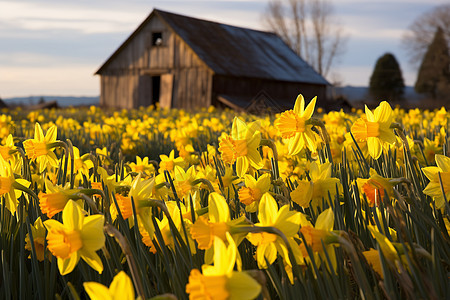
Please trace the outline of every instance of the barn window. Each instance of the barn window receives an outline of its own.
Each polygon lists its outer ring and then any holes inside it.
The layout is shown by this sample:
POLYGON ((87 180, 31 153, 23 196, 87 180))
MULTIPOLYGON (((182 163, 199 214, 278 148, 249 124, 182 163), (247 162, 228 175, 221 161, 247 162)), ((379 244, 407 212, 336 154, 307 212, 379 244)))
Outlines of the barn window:
POLYGON ((162 37, 162 32, 153 32, 152 35, 152 45, 155 46, 161 46, 163 42, 162 37))

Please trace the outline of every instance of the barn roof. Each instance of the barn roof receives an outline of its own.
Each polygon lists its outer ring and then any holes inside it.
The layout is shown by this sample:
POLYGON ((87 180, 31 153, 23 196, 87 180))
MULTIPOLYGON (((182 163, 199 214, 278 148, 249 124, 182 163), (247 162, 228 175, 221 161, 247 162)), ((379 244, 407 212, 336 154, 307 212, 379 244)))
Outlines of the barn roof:
POLYGON ((263 78, 273 80, 319 84, 329 84, 326 80, 284 43, 276 34, 272 33, 234 26, 193 18, 155 9, 152 13, 96 73, 98 74, 114 57, 137 33, 154 15, 159 16, 175 33, 179 35, 209 68, 216 74, 243 77, 263 78))

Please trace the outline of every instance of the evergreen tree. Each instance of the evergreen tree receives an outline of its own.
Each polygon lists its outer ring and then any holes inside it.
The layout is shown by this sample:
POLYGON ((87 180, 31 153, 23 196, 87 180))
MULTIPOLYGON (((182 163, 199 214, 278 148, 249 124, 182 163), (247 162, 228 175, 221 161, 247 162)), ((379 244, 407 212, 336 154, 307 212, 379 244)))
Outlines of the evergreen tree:
POLYGON ((370 79, 369 91, 373 98, 377 100, 397 101, 401 99, 403 95, 405 86, 400 68, 398 63, 395 57, 390 53, 386 53, 377 60, 375 67, 370 79))
POLYGON ((438 27, 434 36, 433 40, 430 45, 429 45, 421 64, 415 85, 415 90, 419 93, 426 94, 435 99, 442 97, 446 98, 448 96, 450 81, 450 59, 449 50, 444 35, 443 30, 439 27, 438 27))

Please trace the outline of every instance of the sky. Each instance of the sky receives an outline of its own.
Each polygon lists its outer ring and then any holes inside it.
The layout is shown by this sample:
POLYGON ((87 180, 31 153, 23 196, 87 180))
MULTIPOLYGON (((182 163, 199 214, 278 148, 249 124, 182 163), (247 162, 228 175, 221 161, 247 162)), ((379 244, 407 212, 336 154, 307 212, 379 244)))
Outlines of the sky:
MULTIPOLYGON (((0 98, 39 96, 43 95, 64 96, 97 96, 100 92, 100 80, 94 73, 143 21, 155 8, 185 15, 252 29, 266 30, 262 21, 262 16, 266 8, 268 0, 225 0, 221 1, 201 0, 163 0, 159 1, 129 0, 125 1, 113 0, 78 0, 74 1, 46 0, 0 0, 0 98)), ((406 85, 414 85, 417 69, 409 64, 401 39, 408 27, 416 18, 440 4, 444 4, 449 0, 387 0, 381 1, 359 0, 331 0, 334 10, 334 18, 343 28, 346 38, 346 42, 343 54, 334 65, 331 75, 327 78, 330 82, 339 81, 341 85, 367 86, 377 59, 387 52, 394 54, 400 65, 406 85)))

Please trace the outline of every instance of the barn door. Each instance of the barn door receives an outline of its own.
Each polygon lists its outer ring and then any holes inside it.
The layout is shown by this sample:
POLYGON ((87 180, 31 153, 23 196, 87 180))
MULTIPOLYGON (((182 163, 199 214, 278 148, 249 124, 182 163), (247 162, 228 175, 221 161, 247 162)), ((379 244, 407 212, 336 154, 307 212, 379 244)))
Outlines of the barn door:
POLYGON ((162 108, 171 108, 172 104, 172 100, 173 80, 173 74, 162 74, 161 76, 160 89, 160 96, 159 100, 161 109, 162 108))

